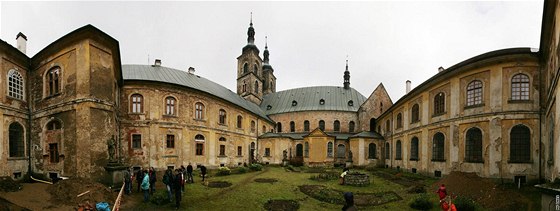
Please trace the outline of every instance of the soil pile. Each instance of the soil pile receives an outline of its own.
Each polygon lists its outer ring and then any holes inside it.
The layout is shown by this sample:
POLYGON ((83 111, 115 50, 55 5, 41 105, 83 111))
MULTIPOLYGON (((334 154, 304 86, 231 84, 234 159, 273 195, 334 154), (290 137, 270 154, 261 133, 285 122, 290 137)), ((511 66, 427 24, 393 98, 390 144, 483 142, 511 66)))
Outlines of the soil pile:
POLYGON ((13 192, 17 191, 21 189, 21 185, 10 177, 0 177, 0 191, 5 192, 13 192))
POLYGON ((106 187, 102 184, 83 179, 69 179, 60 181, 51 186, 46 190, 52 195, 51 201, 55 204, 62 204, 74 206, 79 205, 87 204, 87 203, 95 205, 95 203, 102 202, 107 202, 112 206, 119 192, 114 192, 110 189, 106 187), (78 197, 78 195, 83 193, 87 191, 90 192, 82 195, 83 196, 78 197))
POLYGON ((452 172, 450 174, 433 184, 431 192, 435 192, 440 184, 445 184, 447 193, 453 196, 465 196, 474 200, 479 204, 488 209, 495 210, 517 210, 522 207, 526 207, 530 202, 526 197, 514 191, 509 191, 506 189, 501 187, 490 179, 479 177, 476 173, 452 172))

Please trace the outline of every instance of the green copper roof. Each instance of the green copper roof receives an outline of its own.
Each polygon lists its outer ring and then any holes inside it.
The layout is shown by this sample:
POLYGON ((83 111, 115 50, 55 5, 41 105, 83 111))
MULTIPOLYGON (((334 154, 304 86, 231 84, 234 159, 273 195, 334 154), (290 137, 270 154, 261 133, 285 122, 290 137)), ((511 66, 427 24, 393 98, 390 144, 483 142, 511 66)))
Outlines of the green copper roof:
POLYGON ((357 112, 360 106, 366 99, 365 97, 353 88, 345 89, 343 87, 329 86, 318 86, 316 87, 306 87, 287 90, 265 95, 261 104, 260 107, 267 115, 273 114, 302 111, 316 111, 320 110, 329 111, 346 111, 357 112), (324 101, 324 105, 320 103, 324 101))
POLYGON ((160 82, 178 85, 202 91, 232 103, 273 123, 273 121, 268 118, 264 112, 260 109, 258 105, 246 100, 225 87, 202 77, 179 70, 162 66, 144 65, 122 65, 123 77, 124 81, 130 81, 135 80, 160 82))

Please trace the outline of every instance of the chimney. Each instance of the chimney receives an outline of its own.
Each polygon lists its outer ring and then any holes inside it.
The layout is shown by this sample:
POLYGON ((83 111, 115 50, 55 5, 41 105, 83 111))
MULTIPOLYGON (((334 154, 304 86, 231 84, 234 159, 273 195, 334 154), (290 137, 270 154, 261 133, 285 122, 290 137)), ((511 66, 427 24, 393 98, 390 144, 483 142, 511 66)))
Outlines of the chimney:
POLYGON ((195 70, 195 68, 193 67, 189 67, 188 70, 189 75, 190 74, 194 74, 195 70))
POLYGON ((406 94, 408 94, 411 90, 411 82, 412 81, 408 80, 406 82, 406 94))
POLYGON ((441 72, 445 70, 446 69, 440 66, 438 69, 438 72, 441 72))
POLYGON ((157 67, 161 66, 161 59, 155 59, 155 62, 153 66, 157 66, 157 67))
POLYGON ((26 54, 26 44, 27 38, 23 33, 19 32, 16 37, 17 43, 17 49, 21 51, 22 53, 26 54))

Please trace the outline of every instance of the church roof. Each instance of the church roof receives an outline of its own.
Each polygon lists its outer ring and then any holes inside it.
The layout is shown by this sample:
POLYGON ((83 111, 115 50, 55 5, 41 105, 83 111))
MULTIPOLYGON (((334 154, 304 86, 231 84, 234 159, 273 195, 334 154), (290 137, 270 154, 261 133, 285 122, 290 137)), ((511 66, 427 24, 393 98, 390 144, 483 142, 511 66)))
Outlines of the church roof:
POLYGON ((309 87, 297 88, 268 94, 264 96, 260 107, 267 115, 292 112, 305 111, 346 111, 357 112, 360 106, 367 98, 353 88, 345 89, 343 87, 331 86, 317 86, 315 87, 309 87))
POLYGON ((152 81, 178 85, 198 90, 212 95, 227 101, 236 105, 271 122, 274 122, 267 117, 265 113, 260 109, 258 105, 246 100, 225 87, 205 78, 179 70, 162 66, 144 65, 122 65, 123 75, 123 80, 128 81, 136 80, 143 81, 152 81))

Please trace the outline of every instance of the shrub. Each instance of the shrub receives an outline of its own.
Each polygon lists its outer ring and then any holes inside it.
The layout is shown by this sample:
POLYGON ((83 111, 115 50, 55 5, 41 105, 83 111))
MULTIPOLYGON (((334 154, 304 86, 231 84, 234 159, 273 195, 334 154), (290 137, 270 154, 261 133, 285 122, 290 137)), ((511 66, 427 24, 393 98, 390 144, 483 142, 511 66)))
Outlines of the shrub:
POLYGON ((239 168, 235 168, 234 171, 236 174, 243 174, 248 172, 249 170, 248 168, 244 167, 237 167, 239 168))
POLYGON ((429 196, 426 194, 420 194, 412 200, 409 204, 410 207, 414 209, 421 210, 430 210, 433 206, 432 202, 429 200, 429 196))
POLYGON ((321 173, 315 176, 316 175, 311 176, 310 179, 318 181, 322 181, 335 180, 339 179, 339 173, 330 171, 328 172, 321 173))
POLYGON ((219 171, 215 174, 218 176, 224 176, 229 175, 231 174, 231 170, 227 167, 219 167, 218 170, 219 171))
POLYGON ((459 196, 453 200, 452 203, 456 205, 457 210, 466 211, 474 211, 478 205, 475 201, 467 197, 461 196, 459 196))
POLYGON ((165 190, 156 191, 150 198, 150 201, 155 204, 158 205, 163 205, 169 203, 168 196, 166 188, 165 190))
POLYGON ((253 171, 261 171, 263 167, 261 164, 255 163, 256 164, 252 164, 249 166, 249 170, 250 169, 253 171))

